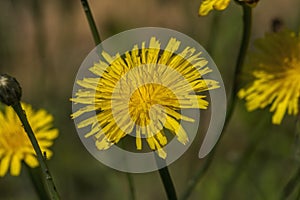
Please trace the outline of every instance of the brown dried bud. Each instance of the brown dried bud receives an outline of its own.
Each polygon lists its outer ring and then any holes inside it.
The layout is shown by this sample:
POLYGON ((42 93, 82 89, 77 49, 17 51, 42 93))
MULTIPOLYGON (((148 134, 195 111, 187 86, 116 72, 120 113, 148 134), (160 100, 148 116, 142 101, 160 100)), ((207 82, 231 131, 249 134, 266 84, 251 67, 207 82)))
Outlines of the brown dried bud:
POLYGON ((15 78, 10 76, 6 74, 1 74, 0 77, 0 101, 9 106, 17 103, 20 101, 22 94, 22 90, 18 82, 15 78))

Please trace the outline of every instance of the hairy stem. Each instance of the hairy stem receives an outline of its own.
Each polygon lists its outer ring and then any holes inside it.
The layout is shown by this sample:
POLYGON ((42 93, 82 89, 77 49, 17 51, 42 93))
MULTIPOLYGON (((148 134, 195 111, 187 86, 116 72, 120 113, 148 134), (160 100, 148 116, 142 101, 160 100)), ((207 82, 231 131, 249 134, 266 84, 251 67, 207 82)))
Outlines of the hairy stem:
POLYGON ((51 175, 46 163, 46 161, 39 146, 31 127, 27 119, 25 112, 22 108, 20 102, 18 102, 12 105, 12 106, 14 110, 18 116, 23 125, 24 129, 27 134, 36 153, 40 166, 42 170, 43 178, 43 180, 49 193, 49 198, 52 200, 56 200, 60 199, 51 175))
POLYGON ((39 175, 41 174, 40 171, 41 170, 38 166, 38 168, 33 168, 29 167, 24 161, 24 164, 29 174, 30 179, 36 191, 39 198, 40 199, 45 200, 49 200, 47 193, 43 184, 41 184, 43 181, 42 176, 39 175))

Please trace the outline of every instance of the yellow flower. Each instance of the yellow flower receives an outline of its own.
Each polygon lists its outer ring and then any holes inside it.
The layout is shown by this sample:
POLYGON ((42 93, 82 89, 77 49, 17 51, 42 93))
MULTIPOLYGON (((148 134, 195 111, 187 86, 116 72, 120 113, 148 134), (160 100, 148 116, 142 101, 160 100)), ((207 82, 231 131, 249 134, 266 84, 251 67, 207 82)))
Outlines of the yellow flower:
MULTIPOLYGON (((35 152, 27 135, 23 128, 21 123, 19 119, 15 113, 12 107, 8 106, 4 106, 4 112, 0 112, 0 176, 4 176, 10 167, 10 174, 17 177, 20 173, 22 160, 23 161, 32 168, 38 166, 38 163, 35 152)), ((52 156, 52 152, 48 148, 53 145, 53 141, 58 135, 58 129, 51 129, 53 119, 52 115, 41 109, 35 112, 30 105, 23 103, 22 102, 22 106, 26 113, 29 122, 32 127, 33 131, 40 146, 42 151, 46 153, 47 158, 50 158, 52 156)))
POLYGON ((96 115, 80 121, 77 125, 78 128, 90 127, 90 131, 84 137, 94 136, 96 147, 100 150, 105 150, 125 136, 132 133, 136 138, 136 146, 138 150, 142 150, 142 138, 145 138, 151 150, 157 150, 160 157, 166 158, 167 154, 162 148, 168 142, 163 129, 167 129, 176 136, 178 141, 185 145, 188 141, 188 137, 185 131, 178 121, 182 120, 190 122, 195 122, 192 118, 182 115, 182 109, 206 109, 209 103, 205 99, 206 96, 198 93, 219 87, 218 82, 213 80, 202 80, 202 76, 212 71, 207 65, 207 60, 200 56, 201 52, 196 53, 194 48, 188 47, 176 55, 174 52, 178 50, 181 42, 172 37, 163 51, 160 47, 160 43, 155 37, 151 37, 148 48, 145 47, 144 41, 139 49, 136 44, 131 51, 127 52, 123 56, 118 54, 112 57, 103 51, 102 54, 106 61, 101 60, 89 69, 99 78, 85 78, 76 82, 84 89, 79 89, 71 101, 84 105, 72 115, 73 119, 87 113, 96 111, 96 115))
POLYGON ((239 97, 244 99, 247 101, 246 105, 248 110, 251 111, 260 108, 264 108, 269 105, 271 105, 270 112, 274 112, 272 119, 273 124, 280 124, 286 112, 290 115, 294 115, 298 114, 299 110, 300 84, 300 37, 293 32, 286 30, 279 31, 281 32, 267 34, 264 39, 260 39, 255 42, 257 51, 256 51, 251 54, 248 60, 250 61, 248 64, 251 69, 254 80, 249 86, 240 90, 238 94, 239 97))
POLYGON ((225 10, 228 6, 230 2, 230 0, 203 0, 203 1, 200 6, 199 11, 200 12, 198 12, 200 16, 204 16, 208 14, 211 10, 215 9, 216 10, 225 10))

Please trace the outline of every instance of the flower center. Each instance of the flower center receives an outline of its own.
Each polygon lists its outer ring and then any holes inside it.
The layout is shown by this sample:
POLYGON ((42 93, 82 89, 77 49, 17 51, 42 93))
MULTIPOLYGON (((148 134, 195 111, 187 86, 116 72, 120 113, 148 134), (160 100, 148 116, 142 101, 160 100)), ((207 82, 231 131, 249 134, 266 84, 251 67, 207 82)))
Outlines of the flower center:
POLYGON ((4 148, 4 149, 16 152, 21 148, 22 148, 29 145, 29 140, 21 126, 12 125, 4 124, 5 127, 0 135, 0 147, 4 148))
POLYGON ((130 98, 129 105, 129 112, 133 121, 140 126, 146 126, 153 122, 154 124, 159 123, 164 121, 164 117, 163 106, 168 106, 177 105, 178 101, 175 95, 171 90, 164 86, 160 84, 154 83, 150 83, 141 86, 135 90, 132 94, 130 98))

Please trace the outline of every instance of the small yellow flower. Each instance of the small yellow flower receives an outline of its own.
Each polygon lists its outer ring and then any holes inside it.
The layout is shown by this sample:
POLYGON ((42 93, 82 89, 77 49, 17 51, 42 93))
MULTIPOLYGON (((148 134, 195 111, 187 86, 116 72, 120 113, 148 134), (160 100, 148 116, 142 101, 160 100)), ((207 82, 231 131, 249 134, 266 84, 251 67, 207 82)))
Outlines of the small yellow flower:
MULTIPOLYGON (((22 160, 23 161, 32 168, 38 166, 38 163, 35 152, 27 135, 23 128, 21 123, 18 117, 15 113, 12 107, 6 105, 3 112, 0 112, 0 176, 4 176, 10 167, 10 174, 17 177, 20 173, 22 160)), ((53 141, 58 135, 58 129, 51 129, 52 127, 53 116, 46 112, 45 110, 41 109, 35 112, 30 105, 23 103, 22 102, 22 106, 26 113, 29 122, 32 127, 33 131, 40 146, 42 151, 46 153, 48 159, 52 156, 52 151, 48 148, 53 145, 53 141)))
POLYGON ((200 16, 204 16, 208 14, 211 10, 215 9, 216 10, 225 10, 228 6, 230 2, 230 0, 203 0, 203 1, 200 6, 199 11, 200 12, 198 12, 200 16))
POLYGON ((273 124, 280 124, 286 112, 290 115, 297 115, 299 111, 300 83, 300 36, 288 30, 283 30, 279 32, 267 34, 265 38, 257 40, 255 44, 257 50, 251 54, 247 64, 251 69, 251 73, 255 80, 247 87, 240 90, 238 94, 239 97, 246 100, 247 109, 250 111, 260 108, 264 108, 269 105, 271 105, 270 112, 274 112, 272 120, 273 124))
POLYGON ((160 157, 166 158, 167 154, 162 148, 168 142, 163 129, 167 129, 175 135, 178 141, 185 145, 188 141, 188 137, 179 120, 191 122, 195 122, 192 118, 182 115, 181 109, 206 109, 209 101, 205 100, 206 96, 199 93, 209 90, 214 89, 219 87, 218 82, 213 80, 205 80, 200 77, 212 71, 207 65, 208 61, 203 57, 200 56, 202 52, 195 52, 195 48, 187 47, 179 53, 174 54, 179 48, 181 42, 172 37, 164 50, 160 49, 160 42, 153 36, 149 43, 149 47, 145 47, 146 42, 142 42, 141 49, 136 44, 132 50, 124 55, 117 55, 112 57, 105 52, 101 52, 106 61, 101 60, 89 69, 99 78, 85 78, 76 82, 84 89, 79 89, 71 100, 76 103, 84 105, 72 115, 73 119, 90 112, 96 112, 96 115, 80 121, 77 125, 78 128, 90 127, 89 131, 84 137, 94 136, 96 146, 99 150, 103 150, 118 142, 122 138, 127 135, 133 133, 136 138, 136 146, 138 150, 142 149, 142 137, 146 140, 151 150, 157 150, 160 157))

